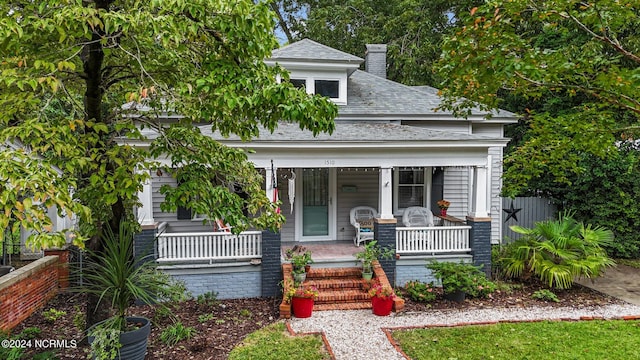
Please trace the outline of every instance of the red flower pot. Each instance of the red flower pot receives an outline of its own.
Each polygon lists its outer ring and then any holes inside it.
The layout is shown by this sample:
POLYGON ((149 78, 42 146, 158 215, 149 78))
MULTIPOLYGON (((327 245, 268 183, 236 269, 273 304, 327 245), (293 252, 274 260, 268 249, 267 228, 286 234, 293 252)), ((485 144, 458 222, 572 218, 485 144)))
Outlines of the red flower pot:
POLYGON ((293 315, 298 318, 306 318, 311 317, 314 304, 314 299, 312 298, 292 297, 292 307, 293 315))
POLYGON ((446 216, 447 214, 447 209, 443 208, 441 208, 440 211, 440 215, 442 216, 446 216))
POLYGON ((391 312, 393 305, 393 298, 389 298, 371 297, 372 305, 372 309, 374 314, 380 316, 388 316, 391 312))

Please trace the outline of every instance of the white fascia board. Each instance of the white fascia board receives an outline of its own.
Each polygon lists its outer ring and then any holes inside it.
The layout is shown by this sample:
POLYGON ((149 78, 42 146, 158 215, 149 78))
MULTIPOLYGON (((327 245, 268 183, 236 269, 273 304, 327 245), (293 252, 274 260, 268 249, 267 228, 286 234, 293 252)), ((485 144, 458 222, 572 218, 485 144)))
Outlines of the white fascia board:
POLYGON ((498 117, 494 117, 487 119, 482 115, 478 115, 468 116, 466 119, 461 117, 455 117, 451 114, 440 113, 428 114, 395 114, 391 115, 383 114, 364 114, 360 115, 342 114, 339 113, 335 120, 352 121, 435 121, 448 121, 490 123, 500 123, 505 124, 516 123, 519 119, 510 117, 506 118, 498 117))

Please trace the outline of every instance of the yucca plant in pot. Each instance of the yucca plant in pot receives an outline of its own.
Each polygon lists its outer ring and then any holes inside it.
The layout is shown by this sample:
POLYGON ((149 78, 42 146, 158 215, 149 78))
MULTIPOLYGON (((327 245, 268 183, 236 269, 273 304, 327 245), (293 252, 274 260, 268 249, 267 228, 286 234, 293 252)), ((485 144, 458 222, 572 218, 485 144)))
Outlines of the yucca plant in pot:
POLYGON ((106 302, 110 307, 112 316, 88 329, 88 338, 95 359, 144 359, 150 328, 150 320, 144 317, 130 316, 127 311, 137 301, 147 304, 157 303, 184 295, 184 287, 178 285, 167 275, 158 272, 154 262, 136 263, 133 256, 133 243, 134 233, 132 224, 122 221, 116 233, 107 226, 103 235, 104 249, 100 252, 89 252, 89 261, 87 267, 83 272, 84 281, 79 291, 98 296, 98 305, 106 302))

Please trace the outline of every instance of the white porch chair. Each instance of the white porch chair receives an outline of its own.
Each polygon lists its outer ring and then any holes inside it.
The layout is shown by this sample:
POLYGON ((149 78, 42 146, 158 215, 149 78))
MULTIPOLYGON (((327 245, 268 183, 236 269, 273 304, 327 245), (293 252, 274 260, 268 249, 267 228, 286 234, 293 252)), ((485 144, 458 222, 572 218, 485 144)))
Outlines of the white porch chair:
POLYGON ((361 226, 361 222, 370 221, 371 225, 373 225, 373 219, 378 216, 377 210, 371 207, 367 206, 358 206, 350 209, 350 222, 355 229, 354 243, 358 248, 361 243, 370 240, 374 240, 374 233, 372 227, 365 227, 361 226))
POLYGON ((405 227, 423 227, 434 226, 434 220, 433 215, 430 209, 423 207, 409 207, 404 210, 402 221, 405 227))

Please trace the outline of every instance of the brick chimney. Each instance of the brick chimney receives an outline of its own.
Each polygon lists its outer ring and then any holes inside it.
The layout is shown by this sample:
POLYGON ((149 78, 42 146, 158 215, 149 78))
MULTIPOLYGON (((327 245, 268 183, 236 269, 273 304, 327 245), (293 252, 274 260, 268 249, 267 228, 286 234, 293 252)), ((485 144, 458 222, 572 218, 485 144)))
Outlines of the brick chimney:
POLYGON ((366 44, 365 63, 365 71, 366 71, 372 74, 386 79, 386 60, 387 44, 366 44))

